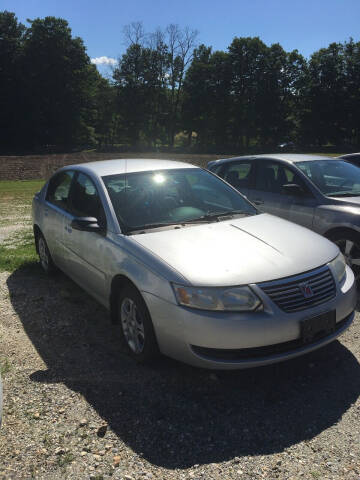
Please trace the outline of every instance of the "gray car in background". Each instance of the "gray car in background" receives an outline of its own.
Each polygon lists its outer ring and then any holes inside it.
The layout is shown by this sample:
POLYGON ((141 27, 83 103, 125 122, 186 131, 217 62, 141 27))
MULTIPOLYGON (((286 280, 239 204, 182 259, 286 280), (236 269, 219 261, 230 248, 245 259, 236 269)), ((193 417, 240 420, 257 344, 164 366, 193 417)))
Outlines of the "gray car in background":
POLYGON ((353 153, 347 154, 337 157, 338 159, 342 159, 358 167, 360 166, 360 152, 356 153, 353 153))
POLYGON ((335 242, 343 253, 349 266, 353 268, 358 279, 360 272, 360 169, 343 160, 329 157, 311 155, 289 154, 245 156, 214 161, 208 163, 208 169, 223 178, 242 193, 262 211, 281 217, 309 228, 335 242))

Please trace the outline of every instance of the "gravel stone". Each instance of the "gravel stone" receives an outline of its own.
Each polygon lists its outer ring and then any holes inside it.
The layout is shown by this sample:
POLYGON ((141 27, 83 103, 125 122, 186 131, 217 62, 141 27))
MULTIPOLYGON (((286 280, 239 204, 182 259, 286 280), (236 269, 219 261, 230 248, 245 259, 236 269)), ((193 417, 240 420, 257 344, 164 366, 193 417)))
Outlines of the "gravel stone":
POLYGON ((263 368, 228 372, 199 370, 165 358, 150 366, 137 366, 127 355, 121 345, 117 326, 111 325, 108 313, 63 274, 48 279, 37 266, 9 274, 0 272, 0 362, 3 367, 4 395, 3 423, 0 434, 0 479, 77 480, 100 479, 127 480, 256 480, 297 479, 360 480, 360 317, 357 312, 354 324, 340 339, 316 352, 295 360, 263 368))

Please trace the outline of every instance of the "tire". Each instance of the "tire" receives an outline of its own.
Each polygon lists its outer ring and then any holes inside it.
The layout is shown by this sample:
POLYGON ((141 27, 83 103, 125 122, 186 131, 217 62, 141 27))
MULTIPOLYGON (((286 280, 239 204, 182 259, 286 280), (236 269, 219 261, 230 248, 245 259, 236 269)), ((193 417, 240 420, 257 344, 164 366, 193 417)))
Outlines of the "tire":
POLYGON ((159 350, 151 318, 145 303, 141 295, 135 287, 129 285, 121 289, 117 301, 117 317, 121 338, 130 356, 139 363, 149 363, 159 355, 159 350))
POLYGON ((355 275, 356 280, 360 280, 360 238, 357 234, 350 231, 341 231, 329 236, 330 240, 332 240, 339 248, 343 254, 345 258, 346 262, 352 269, 355 275))
POLYGON ((36 249, 38 253, 39 257, 40 264, 45 273, 48 275, 54 274, 57 269, 53 261, 45 239, 42 233, 40 231, 36 236, 36 249))

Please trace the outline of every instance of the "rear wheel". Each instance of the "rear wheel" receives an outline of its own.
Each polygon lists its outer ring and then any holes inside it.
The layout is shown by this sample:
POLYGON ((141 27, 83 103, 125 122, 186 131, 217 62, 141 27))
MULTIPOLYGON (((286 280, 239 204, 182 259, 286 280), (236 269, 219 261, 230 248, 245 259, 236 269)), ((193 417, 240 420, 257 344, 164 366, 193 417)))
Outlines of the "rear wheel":
POLYGON ((345 258, 347 265, 351 267, 355 275, 355 277, 358 281, 360 278, 360 237, 356 234, 352 232, 346 231, 341 231, 329 237, 338 247, 343 254, 345 258))
POLYGON ((50 275, 56 271, 56 267, 52 259, 45 239, 41 232, 39 232, 36 237, 37 252, 38 252, 40 263, 45 273, 50 275))
POLYGON ((118 323, 120 327, 120 333, 123 341, 129 353, 134 359, 140 363, 148 363, 159 355, 159 351, 151 318, 145 303, 141 295, 134 286, 129 285, 123 288, 120 292, 117 303, 117 307, 118 323))

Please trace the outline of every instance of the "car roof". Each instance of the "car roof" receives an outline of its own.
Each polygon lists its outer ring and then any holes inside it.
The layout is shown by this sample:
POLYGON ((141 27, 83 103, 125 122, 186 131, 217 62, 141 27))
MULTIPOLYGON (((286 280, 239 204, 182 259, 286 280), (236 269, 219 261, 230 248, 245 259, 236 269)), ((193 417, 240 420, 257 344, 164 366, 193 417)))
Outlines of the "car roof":
POLYGON ((65 167, 67 169, 76 169, 83 172, 92 173, 99 176, 104 176, 145 171, 160 170, 166 170, 184 168, 200 168, 196 166, 188 163, 169 160, 151 159, 138 159, 131 158, 127 159, 117 159, 76 164, 65 167))
POLYGON ((305 154, 282 153, 278 154, 267 154, 251 155, 235 157, 228 158, 219 160, 212 163, 214 164, 225 163, 237 160, 253 160, 257 159, 272 160, 278 160, 290 163, 318 160, 336 160, 336 158, 319 155, 305 154))
POLYGON ((355 153, 345 154, 338 157, 338 158, 343 159, 353 159, 360 158, 360 152, 353 152, 355 153))

